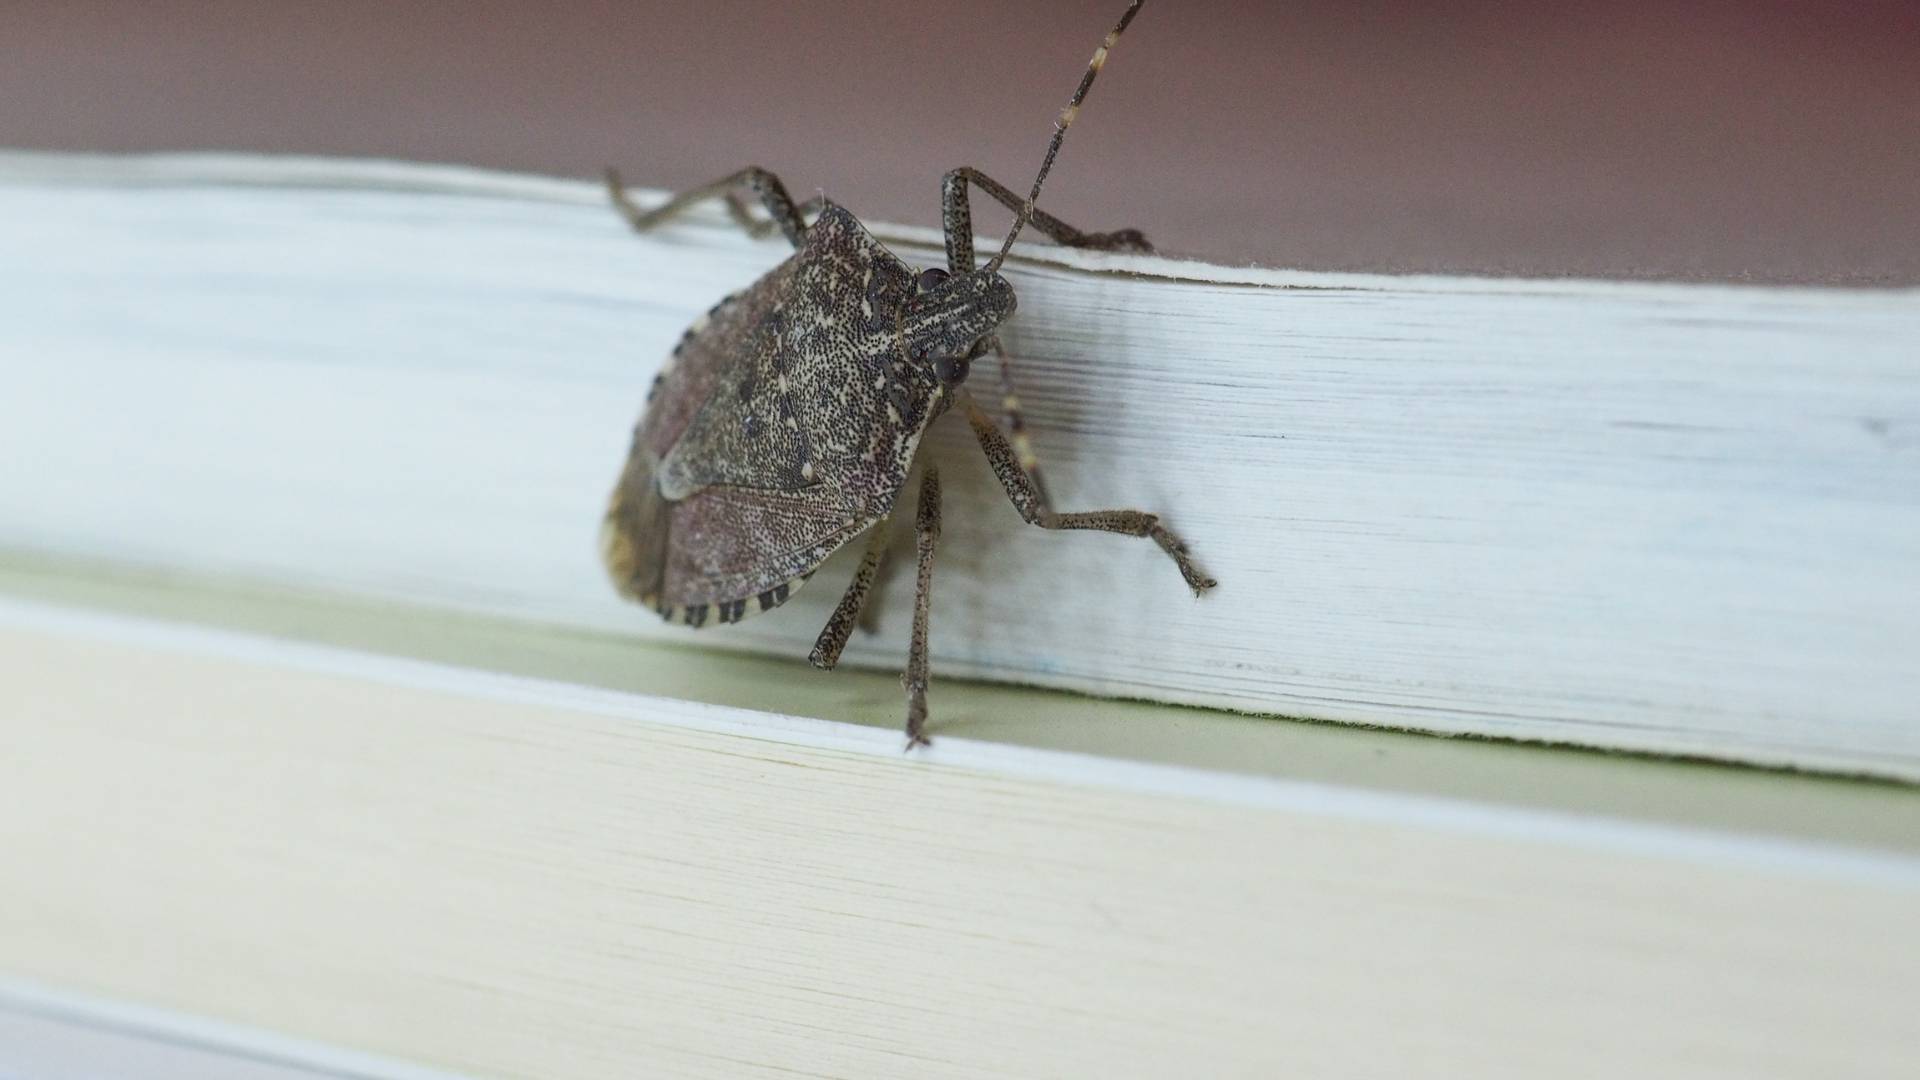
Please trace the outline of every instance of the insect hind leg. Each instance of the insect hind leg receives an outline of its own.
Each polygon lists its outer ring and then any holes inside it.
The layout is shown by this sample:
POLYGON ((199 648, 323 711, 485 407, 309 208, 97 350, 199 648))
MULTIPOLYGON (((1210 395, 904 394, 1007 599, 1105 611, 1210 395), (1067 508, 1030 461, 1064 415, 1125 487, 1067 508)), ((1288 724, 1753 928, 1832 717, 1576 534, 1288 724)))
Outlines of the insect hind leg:
POLYGON ((1197 595, 1217 585, 1216 580, 1200 571, 1192 561, 1186 545, 1152 514, 1132 509, 1105 510, 1062 514, 1054 510, 1043 488, 1036 483, 1037 461, 1030 470, 1008 439, 969 395, 962 395, 970 424, 995 474, 1025 522, 1049 530, 1086 529, 1150 538, 1174 561, 1187 585, 1197 595))
POLYGON ((635 232, 643 232, 682 214, 701 201, 717 198, 722 199, 729 216, 750 235, 761 236, 777 227, 796 248, 801 245, 807 227, 805 214, 822 206, 825 200, 817 198, 797 207, 776 175, 756 166, 750 166, 713 182, 675 194, 666 202, 649 210, 643 210, 631 200, 617 171, 607 168, 605 177, 611 201, 635 232), (757 196, 769 215, 766 221, 755 221, 735 189, 745 186, 757 196))
MULTIPOLYGON (((729 192, 725 202, 728 216, 752 238, 761 238, 783 230, 782 222, 771 217, 755 218, 737 192, 729 192)), ((817 195, 794 207, 803 231, 810 218, 816 217, 827 201, 823 195, 817 195)))

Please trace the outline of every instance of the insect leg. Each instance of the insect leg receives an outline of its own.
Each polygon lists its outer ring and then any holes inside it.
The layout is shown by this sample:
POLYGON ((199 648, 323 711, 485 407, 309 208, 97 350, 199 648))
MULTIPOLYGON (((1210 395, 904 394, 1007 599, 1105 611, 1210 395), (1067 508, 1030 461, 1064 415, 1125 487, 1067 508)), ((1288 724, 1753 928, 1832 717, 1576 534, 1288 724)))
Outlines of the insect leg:
MULTIPOLYGON (((972 226, 968 190, 969 185, 976 187, 1017 214, 1023 208, 1024 198, 972 167, 959 167, 948 172, 942 180, 942 218, 950 272, 959 273, 975 269, 972 226)), ((1152 247, 1139 231, 1131 228, 1101 233, 1084 232, 1037 208, 1032 213, 1030 225, 1063 246, 1131 252, 1152 252, 1152 247)))
POLYGON ((1082 529, 1104 531, 1151 538, 1176 564, 1185 582, 1197 595, 1218 582, 1198 570, 1191 560, 1186 545, 1152 514, 1134 510, 1108 510, 1062 514, 1055 511, 1043 491, 1035 485, 1004 434, 968 395, 962 394, 969 420, 993 471, 1023 519, 1030 524, 1049 530, 1082 529))
POLYGON ((880 614, 885 596, 900 572, 902 561, 890 556, 893 549, 889 548, 889 555, 881 560, 871 591, 858 621, 858 627, 864 634, 878 633, 880 614))
MULTIPOLYGON (((942 218, 950 272, 959 273, 975 269, 969 194, 970 185, 978 188, 1017 214, 1023 209, 1024 200, 1014 192, 973 167, 959 167, 947 173, 942 182, 942 218)), ((1025 429, 1025 424, 1013 378, 1011 362, 996 337, 985 339, 974 354, 990 351, 996 355, 1002 404, 1016 457, 1045 502, 1045 487, 1025 429)), ((1064 246, 1106 250, 1150 252, 1153 248, 1137 229, 1124 229, 1103 233, 1085 233, 1036 208, 1031 212, 1030 225, 1064 246)))
POLYGON ((820 633, 809 657, 810 664, 823 670, 830 670, 835 666, 852 631, 858 623, 886 551, 889 538, 889 521, 883 518, 871 527, 862 560, 841 600, 820 633))
MULTIPOLYGON (((756 238, 765 237, 782 228, 780 221, 770 217, 762 219, 754 217, 746 204, 736 192, 729 192, 725 201, 728 216, 750 236, 756 238)), ((810 218, 816 217, 827 201, 824 195, 817 195, 796 206, 795 212, 801 221, 802 229, 806 227, 810 218)))
POLYGON ((1034 488, 1040 505, 1051 507, 1038 460, 1032 448, 1025 424, 1023 408, 1013 380, 1012 362, 996 335, 982 340, 976 347, 976 354, 990 352, 995 355, 1001 403, 1009 434, 1014 457, 1034 488))
POLYGON ((724 198, 731 217, 751 234, 758 235, 764 223, 754 221, 733 191, 736 187, 745 186, 755 193, 767 210, 771 220, 796 248, 801 244, 806 227, 802 212, 793 202, 778 177, 760 167, 750 166, 735 173, 705 185, 675 194, 665 203, 650 210, 643 210, 631 201, 617 172, 611 169, 606 170, 606 181, 613 204, 636 232, 643 232, 677 215, 706 198, 724 198))
POLYGON ((933 558, 941 524, 939 478, 937 468, 929 462, 923 474, 916 515, 916 540, 917 576, 911 639, 907 665, 902 677, 908 700, 906 727, 909 748, 929 743, 923 732, 927 717, 926 696, 929 678, 928 625, 933 558))

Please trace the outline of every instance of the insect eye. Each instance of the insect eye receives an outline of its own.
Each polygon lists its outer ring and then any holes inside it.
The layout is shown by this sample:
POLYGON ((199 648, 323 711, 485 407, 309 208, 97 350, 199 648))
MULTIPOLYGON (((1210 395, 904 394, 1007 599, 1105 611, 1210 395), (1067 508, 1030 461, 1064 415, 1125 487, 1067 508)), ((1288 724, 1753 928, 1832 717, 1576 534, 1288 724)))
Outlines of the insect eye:
POLYGON ((936 267, 927 269, 921 272, 917 280, 917 290, 923 294, 935 288, 948 279, 949 275, 947 271, 936 267))
POLYGON ((969 373, 969 361, 964 357, 940 357, 934 361, 934 373, 941 382, 951 385, 964 381, 969 373))

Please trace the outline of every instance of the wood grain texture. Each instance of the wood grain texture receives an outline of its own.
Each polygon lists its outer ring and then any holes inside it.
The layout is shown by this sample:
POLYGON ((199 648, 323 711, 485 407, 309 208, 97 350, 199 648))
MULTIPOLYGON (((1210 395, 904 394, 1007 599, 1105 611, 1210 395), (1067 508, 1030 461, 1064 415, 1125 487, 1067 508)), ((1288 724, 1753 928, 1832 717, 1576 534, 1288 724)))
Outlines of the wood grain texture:
POLYGON ((4 717, 17 751, 0 757, 0 788, 16 811, 0 816, 0 973, 80 992, 111 995, 439 1068, 499 1077, 1018 1076, 1382 1076, 1416 1064, 1428 1076, 1902 1077, 1912 1066, 1910 991, 1920 873, 1911 860, 1291 786, 948 743, 906 759, 892 733, 170 632, 116 639, 0 630, 4 717))
MULTIPOLYGON (((1293 275, 1134 258, 1066 255, 1036 247, 1009 266, 1022 303, 1010 332, 1039 451, 1063 508, 1135 505, 1165 513, 1222 588, 1197 603, 1149 546, 1112 537, 1045 535, 1019 525, 957 422, 932 437, 951 500, 933 633, 934 671, 1322 719, 1918 777, 1920 762, 1920 431, 1920 296, 1909 293, 1293 275)), ((31 465, 0 477, 0 544, 360 590, 637 634, 682 634, 617 601, 594 562, 593 532, 649 379, 687 322, 782 257, 780 250, 698 222, 645 239, 629 236, 587 185, 443 171, 312 162, 12 159, 0 195, 22 256, 0 266, 0 351, 11 380, 0 411, 0 454, 31 465)), ((684 640, 803 656, 838 589, 816 583, 776 616, 684 640)), ((850 661, 898 666, 907 590, 892 591, 878 642, 855 642, 850 661)), ((911 260, 929 261, 925 232, 880 229, 911 260)))

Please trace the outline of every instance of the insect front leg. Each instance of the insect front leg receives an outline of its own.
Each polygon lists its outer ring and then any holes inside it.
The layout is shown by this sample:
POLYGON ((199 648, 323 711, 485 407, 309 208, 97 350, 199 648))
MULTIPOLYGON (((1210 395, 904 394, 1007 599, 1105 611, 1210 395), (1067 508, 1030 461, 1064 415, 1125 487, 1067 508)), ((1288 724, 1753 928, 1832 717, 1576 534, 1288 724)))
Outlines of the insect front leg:
POLYGON ((1111 532, 1150 538, 1174 560, 1184 580, 1196 595, 1215 586, 1218 582, 1198 570, 1191 560, 1186 545, 1160 522, 1156 515, 1129 509, 1066 513, 1056 513, 1043 490, 1034 484, 1006 437, 972 398, 962 394, 970 423, 995 474, 1023 519, 1034 526, 1052 530, 1082 529, 1111 532))
POLYGON ((862 560, 841 600, 820 633, 809 657, 810 664, 823 670, 831 670, 836 664, 853 629, 858 625, 885 555, 890 536, 888 519, 883 518, 871 527, 862 560))
POLYGON ((969 359, 974 359, 989 351, 996 357, 996 370, 1003 411, 1015 459, 1035 490, 1038 502, 1042 506, 1051 506, 1038 460, 1027 432, 1022 404, 1013 380, 1012 361, 996 335, 987 338, 978 343, 969 359))
POLYGON ((927 716, 927 690, 929 678, 928 625, 933 559, 941 527, 940 486, 937 468, 929 462, 923 474, 916 513, 916 542, 917 574, 911 639, 907 664, 902 677, 908 700, 906 727, 909 748, 929 744, 924 732, 927 716))
MULTIPOLYGON (((1010 189, 971 167, 959 167, 948 172, 942 180, 942 219, 950 273, 960 273, 975 269, 972 226, 968 191, 969 185, 977 187, 1018 215, 1025 201, 1010 189)), ((1084 232, 1035 207, 1028 224, 1063 246, 1113 251, 1152 252, 1152 248, 1139 230, 1130 228, 1100 233, 1084 232)))
POLYGON ((730 217, 751 235, 759 236, 776 226, 796 248, 800 246, 806 229, 805 214, 818 209, 825 200, 817 198, 797 208, 779 178, 773 173, 755 166, 750 166, 733 174, 699 187, 675 194, 665 203, 650 210, 641 210, 628 196, 618 173, 611 168, 606 171, 606 181, 612 201, 635 232, 642 232, 683 213, 692 206, 706 199, 722 198, 730 217), (769 214, 769 221, 755 221, 734 190, 742 185, 753 191, 769 214))
MULTIPOLYGON (((968 187, 976 187, 1018 215, 1025 201, 1010 189, 972 167, 959 167, 948 172, 942 180, 942 208, 943 228, 950 273, 961 273, 976 269, 968 187)), ((982 341, 969 360, 989 350, 996 355, 1002 404, 1015 454, 1045 502, 1045 485, 1027 435, 1025 421, 1013 379, 1011 361, 995 336, 982 341)), ((1152 246, 1136 228, 1100 233, 1086 233, 1035 207, 1029 220, 1029 224, 1063 246, 1102 250, 1151 252, 1152 246)))

